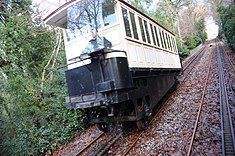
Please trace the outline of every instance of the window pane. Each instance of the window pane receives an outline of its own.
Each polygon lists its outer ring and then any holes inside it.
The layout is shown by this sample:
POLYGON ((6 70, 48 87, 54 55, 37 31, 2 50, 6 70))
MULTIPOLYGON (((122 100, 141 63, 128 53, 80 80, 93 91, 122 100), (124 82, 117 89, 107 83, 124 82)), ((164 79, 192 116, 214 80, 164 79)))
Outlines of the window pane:
POLYGON ((150 24, 151 34, 152 32, 152 37, 154 44, 155 45, 156 45, 156 41, 155 38, 152 24, 150 24))
POLYGON ((138 40, 139 39, 138 36, 136 24, 135 20, 134 15, 133 13, 129 12, 130 13, 130 17, 132 26, 133 34, 134 34, 134 38, 138 40))
POLYGON ((157 46, 160 47, 159 39, 158 36, 158 32, 155 26, 154 27, 155 33, 157 41, 157 46))
POLYGON ((175 37, 174 39, 175 51, 176 53, 177 51, 177 47, 176 44, 177 46, 176 42, 175 37))
POLYGON ((101 28, 102 22, 101 24, 102 18, 102 3, 99 1, 93 1, 87 5, 86 6, 85 0, 81 0, 72 6, 67 9, 67 15, 68 13, 67 22, 67 33, 72 35, 69 37, 72 38, 87 35, 90 31, 90 29, 94 28, 98 29, 101 28), (89 12, 87 11, 88 9, 89 11, 89 12))
POLYGON ((147 21, 144 20, 144 23, 147 37, 148 43, 151 43, 150 37, 148 29, 147 21))
POLYGON ((146 41, 143 25, 142 20, 139 16, 138 20, 139 18, 139 22, 142 36, 142 39, 145 43, 146 41))
POLYGON ((116 21, 116 17, 114 9, 114 4, 113 0, 106 0, 102 5, 102 11, 103 15, 104 25, 105 26, 112 24, 114 24, 116 21))
POLYGON ((166 48, 164 38, 163 33, 161 29, 159 29, 159 31, 161 39, 162 47, 165 49, 166 48))
POLYGON ((132 37, 130 27, 129 21, 128 14, 126 9, 122 7, 122 12, 124 24, 126 33, 126 36, 132 37))
POLYGON ((165 43, 163 35, 161 29, 159 29, 159 32, 161 40, 162 47, 165 49, 165 43))
POLYGON ((164 32, 163 30, 161 31, 164 44, 165 49, 167 49, 167 45, 164 32))
POLYGON ((177 46, 176 48, 175 38, 172 37, 172 41, 175 53, 176 51, 177 53, 177 46))
POLYGON ((173 51, 171 39, 169 34, 168 33, 168 37, 170 48, 170 50, 173 51))
POLYGON ((168 37, 167 33, 165 31, 164 35, 165 33, 165 38, 167 49, 170 50, 168 37))
POLYGON ((167 36, 165 32, 163 32, 164 39, 166 47, 167 50, 168 48, 168 43, 167 36))

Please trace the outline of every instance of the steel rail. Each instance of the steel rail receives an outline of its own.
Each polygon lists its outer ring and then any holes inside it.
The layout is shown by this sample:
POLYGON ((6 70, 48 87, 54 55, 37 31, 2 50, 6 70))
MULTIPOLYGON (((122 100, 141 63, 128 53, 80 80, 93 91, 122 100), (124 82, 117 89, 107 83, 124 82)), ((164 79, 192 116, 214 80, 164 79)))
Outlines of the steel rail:
POLYGON ((122 136, 122 132, 117 135, 108 140, 107 144, 103 145, 102 148, 98 149, 96 153, 93 155, 97 156, 101 156, 105 154, 106 152, 107 154, 107 152, 114 143, 122 136))
POLYGON ((198 53, 193 53, 195 54, 191 57, 190 58, 190 59, 186 61, 183 65, 183 72, 195 61, 206 48, 207 47, 203 46, 198 53))
POLYGON ((194 127, 193 133, 191 139, 188 151, 187 156, 191 156, 190 155, 192 149, 193 143, 197 129, 200 116, 204 100, 206 89, 208 82, 209 77, 211 69, 212 59, 212 53, 210 54, 209 67, 207 71, 207 74, 205 82, 203 86, 203 90, 200 102, 198 113, 194 127))
MULTIPOLYGON (((233 76, 235 73, 235 62, 231 60, 231 59, 228 55, 224 48, 224 43, 223 45, 220 41, 220 44, 219 44, 222 49, 223 52, 222 53, 224 57, 224 59, 225 57, 227 61, 228 60, 229 65, 230 63, 229 67, 231 67, 231 71, 230 74, 231 72, 233 76)), ((227 83, 229 90, 228 88, 227 92, 231 91, 229 92, 234 96, 233 88, 234 88, 231 82, 232 81, 227 81, 227 83)))
POLYGON ((104 135, 104 132, 103 132, 93 140, 88 144, 81 150, 76 154, 76 156, 80 155, 89 147, 102 136, 104 135))
MULTIPOLYGON (((129 147, 122 155, 122 156, 126 156, 134 146, 139 139, 143 134, 145 131, 146 130, 143 130, 132 143, 129 147)), ((169 98, 165 103, 166 104, 163 104, 159 110, 150 122, 150 124, 153 122, 154 118, 158 116, 158 114, 162 111, 164 107, 169 101, 170 97, 169 98)))
POLYGON ((221 130, 222 148, 222 154, 223 156, 228 155, 234 156, 235 154, 235 143, 233 126, 231 118, 230 110, 229 105, 227 92, 226 87, 226 82, 225 84, 223 65, 221 56, 220 52, 221 53, 219 46, 217 46, 217 53, 218 67, 220 72, 219 73, 220 99, 220 106, 221 124, 221 130))
MULTIPOLYGON (((230 60, 232 59, 228 56, 227 51, 226 53, 223 46, 221 46, 221 47, 224 52, 225 56, 229 62, 232 68, 232 71, 235 72, 235 64, 234 60, 230 60)), ((220 43, 220 45, 221 45, 221 44, 220 43)))

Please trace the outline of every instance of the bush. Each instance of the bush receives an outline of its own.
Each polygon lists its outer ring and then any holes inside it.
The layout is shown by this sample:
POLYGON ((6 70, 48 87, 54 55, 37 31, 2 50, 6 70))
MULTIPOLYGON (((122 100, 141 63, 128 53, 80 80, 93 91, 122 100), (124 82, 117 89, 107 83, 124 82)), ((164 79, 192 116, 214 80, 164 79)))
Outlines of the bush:
POLYGON ((3 14, 5 19, 4 23, 0 24, 0 60, 4 60, 4 62, 0 61, 0 116, 0 155, 43 155, 49 149, 54 150, 59 145, 71 139, 73 131, 84 129, 85 122, 85 118, 82 112, 75 110, 66 110, 65 103, 66 89, 64 73, 54 70, 49 69, 54 67, 62 65, 66 63, 65 53, 62 45, 61 31, 57 30, 49 29, 38 23, 34 23, 40 19, 31 19, 30 1, 25 0, 9 3, 10 10, 0 7, 0 10, 3 14))
POLYGON ((235 4, 233 1, 232 4, 226 7, 224 6, 219 6, 218 9, 219 14, 221 19, 222 25, 222 30, 220 30, 219 35, 222 36, 222 33, 225 33, 226 38, 229 46, 234 50, 235 50, 235 13, 234 15, 235 9, 235 4))
POLYGON ((187 47, 187 49, 191 49, 190 50, 195 48, 198 44, 198 43, 197 39, 193 36, 188 36, 184 37, 183 41, 184 39, 184 43, 187 47))
POLYGON ((177 43, 178 50, 181 58, 183 58, 187 57, 190 53, 190 52, 186 45, 184 44, 181 45, 180 43, 177 43))
POLYGON ((37 86, 38 82, 37 80, 28 78, 27 76, 18 75, 13 79, 9 78, 7 82, 3 86, 2 91, 6 96, 1 102, 5 108, 1 112, 2 123, 1 128, 1 137, 2 141, 0 147, 6 155, 27 155, 32 154, 37 155, 45 153, 49 149, 54 150, 59 146, 72 138, 72 132, 78 130, 83 130, 85 123, 85 116, 78 110, 67 110, 65 106, 66 87, 63 73, 55 72, 53 80, 49 80, 45 82, 46 88, 41 92, 37 86))

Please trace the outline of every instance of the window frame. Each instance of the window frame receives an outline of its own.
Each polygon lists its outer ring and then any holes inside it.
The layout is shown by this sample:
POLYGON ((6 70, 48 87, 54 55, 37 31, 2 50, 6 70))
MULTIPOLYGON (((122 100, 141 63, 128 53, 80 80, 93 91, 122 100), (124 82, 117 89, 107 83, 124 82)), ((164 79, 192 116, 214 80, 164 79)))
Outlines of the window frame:
POLYGON ((148 25, 150 24, 148 24, 149 22, 147 20, 143 19, 144 23, 144 27, 146 36, 147 38, 147 42, 145 42, 151 44, 151 38, 150 37, 148 25))
POLYGON ((154 25, 151 23, 149 23, 151 31, 151 34, 153 42, 154 45, 157 46, 156 40, 154 32, 154 25))
POLYGON ((134 36, 134 39, 139 40, 139 35, 137 26, 136 22, 135 13, 131 12, 133 11, 128 11, 129 13, 131 26, 132 28, 132 32, 133 36, 132 39, 134 36), (133 20, 132 19, 131 15, 133 15, 133 20), (134 20, 134 24, 132 21, 134 20))
MULTIPOLYGON (((107 25, 105 25, 105 19, 103 14, 103 10, 104 6, 103 7, 104 2, 102 5, 102 24, 103 22, 102 26, 103 28, 111 26, 117 24, 119 20, 118 19, 117 11, 116 11, 115 7, 115 3, 113 3, 112 8, 114 12, 115 18, 115 22, 107 25)), ((109 7, 112 5, 108 5, 105 7, 109 7)))
POLYGON ((146 35, 145 32, 144 28, 143 19, 142 17, 138 16, 139 26, 140 26, 140 30, 142 41, 143 42, 147 43, 146 35))
POLYGON ((122 18, 125 31, 125 36, 128 37, 132 38, 132 30, 130 21, 129 17, 130 19, 129 14, 129 10, 122 6, 121 7, 121 16, 122 18), (125 24, 125 22, 124 13, 123 15, 123 10, 125 10, 127 15, 127 20, 125 24), (128 32, 127 33, 128 30, 126 26, 128 26, 130 31, 128 32), (127 35, 130 34, 130 36, 127 35))

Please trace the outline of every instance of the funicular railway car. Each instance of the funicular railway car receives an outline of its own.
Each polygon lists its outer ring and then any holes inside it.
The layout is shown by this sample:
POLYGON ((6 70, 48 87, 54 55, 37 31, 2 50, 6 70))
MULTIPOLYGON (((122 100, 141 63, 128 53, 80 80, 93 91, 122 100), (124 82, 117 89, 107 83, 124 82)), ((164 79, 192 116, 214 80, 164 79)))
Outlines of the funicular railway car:
POLYGON ((82 109, 87 113, 89 121, 98 125, 100 129, 106 130, 108 122, 136 122, 138 128, 142 130, 146 128, 145 117, 151 115, 152 109, 167 92, 173 87, 177 80, 177 76, 181 70, 181 63, 177 49, 175 37, 172 33, 149 17, 138 10, 123 0, 71 0, 60 7, 45 18, 45 23, 51 25, 63 28, 65 46, 68 68, 65 73, 68 90, 68 96, 66 99, 66 104, 69 109, 82 109), (98 30, 98 36, 94 35, 98 30))

